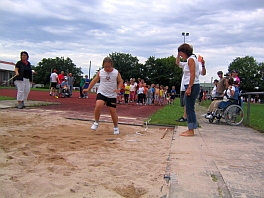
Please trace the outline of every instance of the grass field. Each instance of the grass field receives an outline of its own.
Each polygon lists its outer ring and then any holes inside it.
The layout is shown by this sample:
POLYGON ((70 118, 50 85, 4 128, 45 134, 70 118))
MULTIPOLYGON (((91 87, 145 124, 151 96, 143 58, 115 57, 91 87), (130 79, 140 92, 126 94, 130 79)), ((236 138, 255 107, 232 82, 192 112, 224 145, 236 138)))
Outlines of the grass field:
POLYGON ((9 97, 5 96, 0 96, 0 100, 16 100, 16 98, 9 97))
POLYGON ((184 108, 180 106, 179 98, 178 98, 176 99, 175 100, 175 105, 167 105, 155 113, 151 115, 151 119, 150 124, 165 125, 176 125, 176 124, 180 126, 187 126, 187 122, 176 122, 175 120, 179 119, 183 114, 184 108))
MULTIPOLYGON (((250 104, 250 122, 249 126, 259 131, 264 133, 264 104, 250 104)), ((247 117, 247 103, 244 103, 243 109, 244 109, 245 114, 244 123, 246 123, 247 117)))

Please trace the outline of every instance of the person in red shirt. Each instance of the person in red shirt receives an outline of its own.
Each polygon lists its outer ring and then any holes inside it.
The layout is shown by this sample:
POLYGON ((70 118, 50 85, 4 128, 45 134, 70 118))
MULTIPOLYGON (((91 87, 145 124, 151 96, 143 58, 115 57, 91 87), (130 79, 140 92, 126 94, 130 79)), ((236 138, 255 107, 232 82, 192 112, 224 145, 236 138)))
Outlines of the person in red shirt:
POLYGON ((64 71, 60 71, 62 72, 58 75, 58 84, 61 84, 64 79, 64 71))
POLYGON ((60 71, 62 72, 58 75, 58 81, 59 91, 59 95, 61 95, 62 88, 61 87, 61 83, 63 82, 64 78, 64 71, 60 71))

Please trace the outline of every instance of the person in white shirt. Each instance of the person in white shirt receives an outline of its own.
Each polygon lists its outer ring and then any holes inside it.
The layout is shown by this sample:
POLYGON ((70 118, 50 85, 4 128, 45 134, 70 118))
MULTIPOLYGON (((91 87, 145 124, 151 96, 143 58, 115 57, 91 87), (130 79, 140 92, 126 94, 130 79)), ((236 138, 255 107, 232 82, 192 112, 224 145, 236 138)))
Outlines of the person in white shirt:
MULTIPOLYGON (((180 91, 180 103, 183 108, 184 106, 184 112, 182 117, 176 120, 176 122, 186 122, 187 120, 187 116, 185 104, 185 89, 183 81, 183 75, 182 77, 180 91)), ((205 62, 202 56, 201 58, 201 62, 199 62, 200 71, 200 75, 205 76, 203 75, 207 75, 206 74, 205 62)), ((177 65, 181 68, 184 69, 184 66, 188 63, 186 62, 180 62, 180 65, 177 65)))
POLYGON ((198 124, 195 112, 195 102, 197 97, 198 97, 200 89, 199 77, 200 73, 198 60, 197 59, 193 53, 193 48, 189 44, 185 43, 178 47, 178 54, 176 59, 176 63, 179 67, 180 65, 180 57, 181 57, 185 60, 187 60, 187 64, 184 64, 183 69, 183 77, 182 82, 185 88, 185 105, 186 109, 188 126, 188 130, 187 130, 179 135, 184 136, 194 136, 194 131, 198 126, 198 124))
POLYGON ((113 62, 111 58, 110 57, 106 57, 103 61, 103 69, 100 70, 96 75, 89 85, 88 89, 84 89, 83 92, 89 92, 100 79, 100 84, 98 89, 97 91, 96 104, 95 108, 94 113, 95 122, 94 123, 91 127, 92 130, 96 130, 98 128, 99 124, 99 120, 101 112, 101 110, 105 103, 108 108, 110 112, 114 126, 114 134, 119 134, 118 121, 118 117, 116 111, 116 98, 118 93, 120 93, 121 88, 123 84, 123 80, 120 73, 114 68, 113 67, 113 62))
POLYGON ((212 99, 216 97, 216 93, 217 85, 219 81, 216 79, 214 81, 214 87, 211 93, 211 99, 214 100, 212 99))
POLYGON ((54 69, 52 74, 50 76, 51 87, 50 88, 50 96, 55 95, 57 85, 58 81, 58 78, 57 71, 58 70, 54 69))
POLYGON ((142 105, 143 101, 143 99, 144 89, 143 84, 138 85, 140 86, 138 90, 138 97, 137 104, 142 105))

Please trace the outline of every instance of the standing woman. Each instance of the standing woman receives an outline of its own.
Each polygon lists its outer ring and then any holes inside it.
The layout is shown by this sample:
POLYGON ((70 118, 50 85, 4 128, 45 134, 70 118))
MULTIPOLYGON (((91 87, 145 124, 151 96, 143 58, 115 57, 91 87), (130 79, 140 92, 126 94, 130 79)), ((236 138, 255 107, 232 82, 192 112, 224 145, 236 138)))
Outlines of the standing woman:
POLYGON ((176 63, 179 67, 180 65, 180 57, 185 60, 187 60, 187 64, 184 65, 183 70, 183 83, 186 91, 185 92, 185 102, 187 117, 188 126, 188 130, 182 133, 181 132, 181 136, 194 136, 194 129, 198 128, 198 123, 196 118, 195 109, 195 102, 197 97, 198 97, 200 89, 199 78, 199 65, 198 61, 196 57, 193 53, 193 47, 188 44, 185 43, 178 47, 178 54, 176 59, 176 63))
POLYGON ((28 54, 26 51, 22 51, 20 54, 20 56, 21 60, 16 63, 15 69, 15 73, 16 77, 15 80, 15 84, 17 88, 17 102, 18 100, 17 108, 21 109, 25 107, 24 102, 25 101, 27 100, 29 92, 30 92, 30 82, 32 82, 32 70, 30 62, 28 62, 29 55, 28 54))

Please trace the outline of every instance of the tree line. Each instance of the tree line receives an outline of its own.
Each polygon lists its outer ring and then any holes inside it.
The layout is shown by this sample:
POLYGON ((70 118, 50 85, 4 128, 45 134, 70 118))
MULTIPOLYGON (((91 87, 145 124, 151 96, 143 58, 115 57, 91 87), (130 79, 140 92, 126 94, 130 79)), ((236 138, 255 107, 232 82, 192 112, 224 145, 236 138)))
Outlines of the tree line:
MULTIPOLYGON (((144 64, 140 63, 137 57, 130 54, 122 53, 118 52, 114 52, 108 56, 112 58, 114 63, 114 67, 120 72, 124 80, 128 80, 131 78, 140 78, 145 80, 147 84, 160 84, 171 87, 175 86, 178 91, 180 88, 182 73, 182 69, 176 66, 175 65, 176 58, 173 55, 165 58, 155 58, 154 56, 150 56, 145 62, 144 64)), ((242 58, 240 57, 233 60, 228 67, 228 71, 239 70, 239 77, 241 81, 241 85, 240 89, 246 91, 264 91, 264 63, 259 63, 251 56, 246 56, 242 58)), ((48 85, 50 81, 50 75, 53 69, 56 68, 58 72, 63 71, 67 74, 68 73, 72 73, 75 78, 77 78, 75 82, 77 83, 78 79, 83 73, 81 67, 77 67, 70 58, 58 57, 54 58, 45 58, 40 61, 37 66, 33 66, 33 69, 36 71, 37 75, 34 75, 34 83, 48 85)), ((78 87, 78 84, 74 85, 78 87)), ((101 69, 102 67, 97 68, 101 69)))

